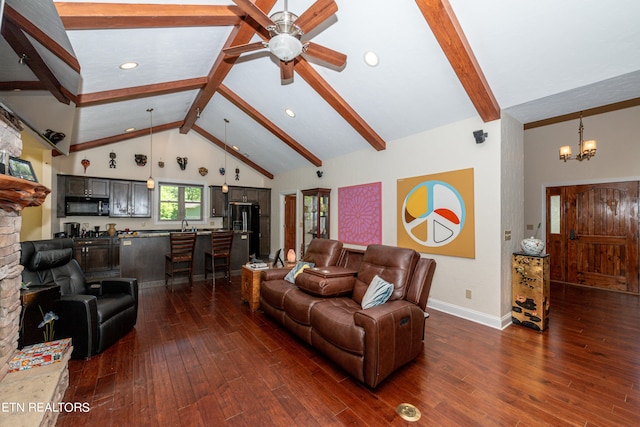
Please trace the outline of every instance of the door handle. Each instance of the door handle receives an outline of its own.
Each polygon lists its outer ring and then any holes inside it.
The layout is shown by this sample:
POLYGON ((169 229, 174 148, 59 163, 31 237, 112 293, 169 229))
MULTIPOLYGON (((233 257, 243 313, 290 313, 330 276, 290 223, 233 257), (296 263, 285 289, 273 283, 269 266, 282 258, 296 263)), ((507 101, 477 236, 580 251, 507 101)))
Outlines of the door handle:
POLYGON ((569 238, 571 240, 576 240, 575 230, 574 229, 570 229, 569 238))

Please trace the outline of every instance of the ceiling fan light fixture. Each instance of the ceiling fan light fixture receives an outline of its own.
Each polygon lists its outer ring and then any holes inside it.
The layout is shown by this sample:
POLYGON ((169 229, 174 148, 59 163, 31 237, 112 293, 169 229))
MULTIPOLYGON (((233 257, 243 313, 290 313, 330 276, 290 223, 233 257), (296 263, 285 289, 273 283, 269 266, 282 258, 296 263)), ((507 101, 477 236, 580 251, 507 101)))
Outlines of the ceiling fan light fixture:
POLYGON ((270 39, 268 44, 271 52, 280 60, 287 62, 292 60, 302 53, 303 49, 303 45, 299 39, 288 34, 277 34, 270 39))

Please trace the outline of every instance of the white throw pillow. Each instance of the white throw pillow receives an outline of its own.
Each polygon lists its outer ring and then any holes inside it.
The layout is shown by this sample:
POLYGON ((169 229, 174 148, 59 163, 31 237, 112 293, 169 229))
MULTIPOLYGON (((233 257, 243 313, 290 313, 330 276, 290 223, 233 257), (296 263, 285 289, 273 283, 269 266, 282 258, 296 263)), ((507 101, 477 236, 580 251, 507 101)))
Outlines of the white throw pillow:
POLYGON ((395 286, 376 275, 372 280, 363 297, 361 305, 363 309, 371 308, 372 307, 383 304, 389 299, 395 286))

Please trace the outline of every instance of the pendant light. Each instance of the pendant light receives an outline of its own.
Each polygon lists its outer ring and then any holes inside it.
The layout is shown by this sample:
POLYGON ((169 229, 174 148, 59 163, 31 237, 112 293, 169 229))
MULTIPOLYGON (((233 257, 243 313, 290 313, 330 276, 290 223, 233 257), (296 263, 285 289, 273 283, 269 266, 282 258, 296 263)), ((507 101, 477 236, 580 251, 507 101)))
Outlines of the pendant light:
POLYGON ((155 187, 155 182, 152 176, 153 163, 152 154, 152 143, 153 145, 152 139, 153 129, 152 131, 153 126, 153 122, 152 117, 153 108, 149 108, 145 111, 149 112, 150 116, 150 128, 149 126, 150 134, 150 175, 147 181, 147 188, 152 191, 155 187))
POLYGON ((572 151, 570 146, 564 146, 560 147, 559 154, 560 160, 566 161, 575 159, 576 160, 581 161, 585 159, 588 160, 596 155, 597 144, 596 140, 590 140, 584 141, 583 134, 582 112, 580 112, 579 129, 578 128, 579 140, 578 147, 579 149, 578 154, 574 157, 572 157, 572 151))
POLYGON ((224 193, 228 193, 229 189, 228 185, 226 181, 226 169, 227 163, 226 165, 227 153, 227 125, 230 121, 228 119, 224 118, 224 131, 225 129, 224 136, 225 154, 224 161, 225 179, 224 183, 222 187, 222 192, 224 193))

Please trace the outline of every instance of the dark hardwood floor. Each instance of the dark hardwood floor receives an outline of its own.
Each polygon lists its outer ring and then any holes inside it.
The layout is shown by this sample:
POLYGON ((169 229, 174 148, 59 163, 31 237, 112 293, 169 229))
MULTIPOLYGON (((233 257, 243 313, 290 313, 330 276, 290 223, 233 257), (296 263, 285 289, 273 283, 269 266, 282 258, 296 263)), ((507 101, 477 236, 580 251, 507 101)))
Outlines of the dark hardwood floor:
POLYGON ((70 361, 70 384, 63 401, 90 403, 91 412, 60 414, 58 426, 325 426, 329 425, 536 426, 640 426, 640 300, 636 296, 562 285, 553 283, 550 328, 542 334, 516 325, 500 331, 433 310, 426 324, 426 342, 423 354, 372 390, 354 381, 320 354, 298 341, 260 312, 250 313, 247 305, 240 302, 239 277, 234 277, 234 284, 197 282, 191 290, 185 284, 172 293, 162 288, 145 289, 140 292, 140 310, 136 329, 103 353, 86 361, 70 361), (423 415, 417 423, 407 423, 396 414, 396 407, 404 401, 416 405, 423 415))

